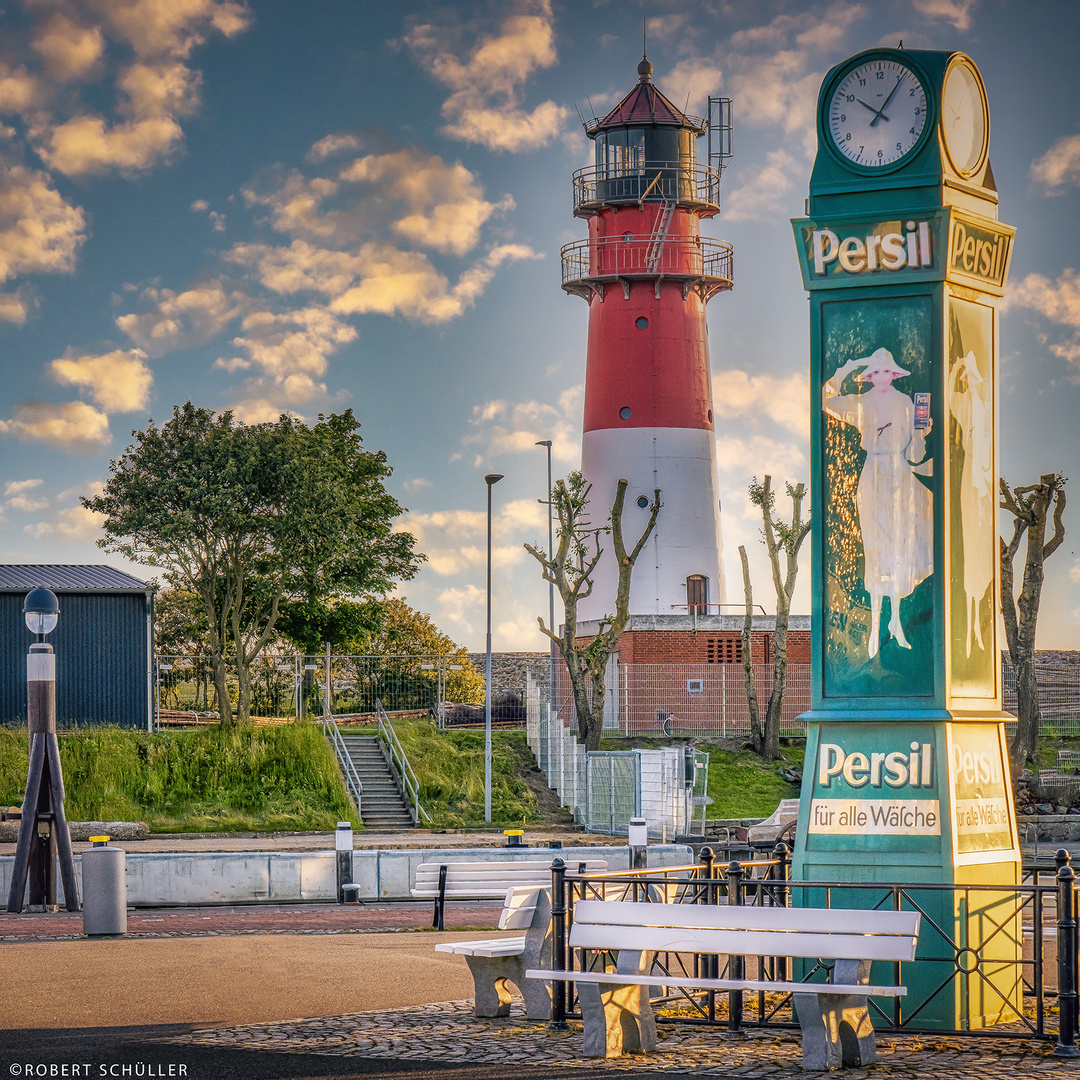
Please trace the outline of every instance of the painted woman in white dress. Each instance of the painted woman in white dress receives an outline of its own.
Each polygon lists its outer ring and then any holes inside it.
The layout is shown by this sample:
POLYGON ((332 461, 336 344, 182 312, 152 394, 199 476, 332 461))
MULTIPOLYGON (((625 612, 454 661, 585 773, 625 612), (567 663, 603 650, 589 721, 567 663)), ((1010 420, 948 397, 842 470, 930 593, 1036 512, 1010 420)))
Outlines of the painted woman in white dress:
POLYGON ((933 572, 932 492, 916 478, 915 469, 928 476, 931 462, 922 465, 929 426, 916 429, 913 399, 894 388, 893 380, 911 374, 896 363, 888 350, 879 347, 871 356, 847 360, 824 385, 822 406, 830 416, 857 429, 866 456, 859 479, 856 497, 864 554, 864 586, 871 600, 871 624, 867 648, 870 659, 878 653, 881 615, 885 596, 890 597, 889 633, 901 648, 911 648, 900 620, 900 601, 933 572), (855 379, 869 388, 862 393, 842 394, 841 388, 846 377, 862 370, 855 379))
POLYGON ((971 656, 973 634, 980 650, 985 650, 979 608, 994 575, 994 561, 997 553, 994 520, 996 509, 994 495, 992 414, 990 404, 984 399, 985 387, 974 353, 970 351, 957 361, 950 382, 949 408, 957 423, 960 443, 964 455, 959 496, 963 546, 966 632, 966 655, 971 656))

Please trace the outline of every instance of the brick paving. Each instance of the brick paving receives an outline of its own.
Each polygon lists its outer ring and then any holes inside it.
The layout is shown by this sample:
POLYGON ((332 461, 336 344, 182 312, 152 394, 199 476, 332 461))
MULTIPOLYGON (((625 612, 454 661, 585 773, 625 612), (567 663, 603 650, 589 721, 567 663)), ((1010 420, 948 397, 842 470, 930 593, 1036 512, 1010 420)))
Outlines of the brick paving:
MULTIPOLYGON (((606 1061, 581 1056, 581 1026, 572 1022, 570 1033, 550 1033, 543 1022, 528 1021, 518 1001, 507 1019, 476 1019, 472 1014, 472 1001, 464 1000, 330 1017, 206 1029, 161 1041, 180 1046, 258 1050, 268 1052, 496 1065, 510 1071, 525 1065, 548 1065, 572 1070, 743 1078, 774 1077, 786 1080, 809 1080, 822 1074, 802 1070, 800 1038, 792 1031, 731 1040, 723 1031, 660 1024, 657 1051, 649 1055, 632 1055, 606 1061)), ((953 1037, 899 1037, 879 1036, 877 1065, 843 1071, 847 1080, 921 1080, 925 1078, 1016 1080, 1017 1076, 1065 1076, 1075 1074, 1079 1066, 1052 1057, 1052 1045, 980 1036, 977 1040, 953 1037)))
MULTIPOLYGON (((387 902, 343 905, 333 904, 262 905, 128 910, 127 938, 149 938, 265 934, 325 934, 425 930, 432 926, 432 903, 387 902)), ((0 910, 0 942, 76 940, 83 936, 81 912, 25 912, 17 915, 0 910)), ((447 930, 486 931, 497 925, 502 908, 501 902, 452 901, 446 904, 445 925, 447 930)))

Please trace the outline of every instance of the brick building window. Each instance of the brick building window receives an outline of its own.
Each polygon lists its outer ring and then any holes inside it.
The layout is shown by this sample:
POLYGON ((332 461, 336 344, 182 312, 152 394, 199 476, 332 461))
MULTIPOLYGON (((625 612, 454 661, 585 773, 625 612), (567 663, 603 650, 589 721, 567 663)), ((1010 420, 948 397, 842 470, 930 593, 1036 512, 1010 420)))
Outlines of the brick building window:
POLYGON ((708 663, 726 663, 741 664, 743 660, 742 643, 741 638, 709 638, 706 642, 706 658, 708 663))

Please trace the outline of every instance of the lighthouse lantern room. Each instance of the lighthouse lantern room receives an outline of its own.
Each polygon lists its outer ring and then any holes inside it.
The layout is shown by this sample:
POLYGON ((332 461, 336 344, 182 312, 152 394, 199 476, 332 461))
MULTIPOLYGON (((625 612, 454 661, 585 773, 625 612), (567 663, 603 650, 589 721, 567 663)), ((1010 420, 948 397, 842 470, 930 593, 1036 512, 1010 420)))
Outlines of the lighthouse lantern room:
MULTIPOLYGON (((714 294, 732 287, 732 250, 729 244, 700 235, 700 221, 718 214, 721 170, 730 152, 730 100, 710 97, 707 119, 691 117, 678 109, 652 83, 652 64, 644 57, 638 67, 639 82, 611 112, 584 125, 595 146, 595 164, 574 174, 574 214, 588 220, 589 238, 562 248, 562 287, 589 302, 589 316, 581 472, 592 485, 590 499, 594 521, 601 521, 613 502, 620 477, 629 481, 623 519, 625 537, 636 537, 647 523, 653 491, 660 488, 663 507, 648 546, 636 563, 630 598, 631 615, 707 615, 724 602, 714 426, 705 305, 714 294), (707 160, 697 161, 698 140, 707 135, 707 160)), ((598 563, 592 594, 578 603, 579 620, 595 620, 613 612, 617 573, 610 554, 598 563)))

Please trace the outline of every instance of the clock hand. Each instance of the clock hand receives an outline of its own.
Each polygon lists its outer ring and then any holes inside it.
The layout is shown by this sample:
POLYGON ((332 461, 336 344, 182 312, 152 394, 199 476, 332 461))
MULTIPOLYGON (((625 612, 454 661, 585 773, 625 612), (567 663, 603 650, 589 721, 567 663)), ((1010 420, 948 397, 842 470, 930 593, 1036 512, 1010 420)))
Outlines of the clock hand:
POLYGON ((899 88, 905 77, 903 74, 898 79, 896 84, 886 99, 874 120, 869 123, 872 128, 880 118, 888 121, 888 117, 884 115, 884 110, 889 104, 899 88))
POLYGON ((877 119, 881 117, 881 112, 860 99, 856 98, 857 103, 863 106, 875 114, 875 120, 870 122, 872 127, 877 119))

